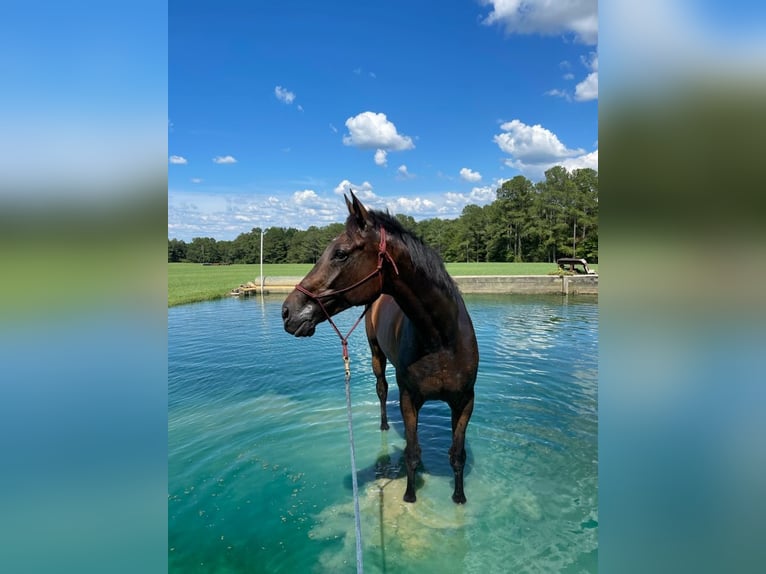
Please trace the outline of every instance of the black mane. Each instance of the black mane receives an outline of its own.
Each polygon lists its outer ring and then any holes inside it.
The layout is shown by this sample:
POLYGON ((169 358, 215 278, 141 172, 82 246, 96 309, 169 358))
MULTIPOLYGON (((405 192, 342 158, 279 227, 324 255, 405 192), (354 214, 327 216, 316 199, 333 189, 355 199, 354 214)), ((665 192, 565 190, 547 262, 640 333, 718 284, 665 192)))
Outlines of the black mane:
POLYGON ((387 212, 375 210, 367 210, 375 228, 383 228, 392 236, 402 241, 406 246, 414 266, 422 270, 429 278, 435 284, 455 299, 459 296, 459 291, 453 279, 447 272, 441 257, 434 249, 424 243, 422 239, 403 226, 401 222, 387 212))

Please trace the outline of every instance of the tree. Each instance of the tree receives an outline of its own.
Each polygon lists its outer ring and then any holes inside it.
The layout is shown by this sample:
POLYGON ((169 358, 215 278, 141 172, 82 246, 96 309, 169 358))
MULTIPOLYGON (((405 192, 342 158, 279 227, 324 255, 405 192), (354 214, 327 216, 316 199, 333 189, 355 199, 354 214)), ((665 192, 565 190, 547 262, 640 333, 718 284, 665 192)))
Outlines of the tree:
POLYGON ((465 206, 459 219, 458 231, 457 238, 461 252, 466 256, 462 260, 468 262, 472 259, 477 262, 487 252, 483 249, 484 245, 484 238, 486 234, 486 215, 482 208, 477 205, 471 204, 465 206))
POLYGON ((525 261, 524 244, 532 231, 534 190, 534 184, 524 176, 519 175, 505 182, 496 192, 497 198, 508 232, 508 246, 509 256, 505 259, 513 261, 525 261))
MULTIPOLYGON (((581 256, 593 262, 598 262, 598 174, 595 170, 588 168, 574 170, 572 177, 577 195, 577 211, 580 239, 580 250, 575 256, 581 256)), ((576 240, 572 240, 574 245, 576 240)))
POLYGON ((200 263, 211 263, 220 262, 220 255, 215 238, 205 237, 206 238, 195 237, 187 248, 187 260, 191 262, 200 263))
POLYGON ((174 238, 168 240, 168 262, 178 262, 185 261, 187 257, 187 246, 185 242, 174 238))

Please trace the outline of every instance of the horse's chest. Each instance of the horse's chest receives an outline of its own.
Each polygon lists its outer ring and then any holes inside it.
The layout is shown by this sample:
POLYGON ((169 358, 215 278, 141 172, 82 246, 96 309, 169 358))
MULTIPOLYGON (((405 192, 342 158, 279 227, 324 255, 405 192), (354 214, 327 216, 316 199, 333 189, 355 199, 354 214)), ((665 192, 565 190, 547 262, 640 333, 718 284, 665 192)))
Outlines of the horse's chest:
POLYGON ((446 351, 442 351, 423 356, 411 362, 401 366, 397 371, 397 377, 398 383, 426 398, 437 398, 459 386, 460 372, 456 367, 452 353, 446 351))

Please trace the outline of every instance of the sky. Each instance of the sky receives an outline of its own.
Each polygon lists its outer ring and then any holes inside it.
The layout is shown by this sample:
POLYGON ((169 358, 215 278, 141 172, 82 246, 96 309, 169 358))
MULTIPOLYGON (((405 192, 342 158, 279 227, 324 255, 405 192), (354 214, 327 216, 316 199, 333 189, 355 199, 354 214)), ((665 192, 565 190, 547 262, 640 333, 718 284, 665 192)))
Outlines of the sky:
POLYGON ((433 2, 243 2, 171 2, 169 7, 168 112, 168 236, 185 240, 205 236, 228 240, 254 228, 322 226, 345 220, 343 194, 352 189, 367 206, 416 218, 457 218, 466 205, 491 203, 501 182, 520 174, 538 182, 550 166, 598 168, 598 20, 596 0, 558 2, 552 11, 545 1, 500 1, 472 0, 444 4, 433 2))

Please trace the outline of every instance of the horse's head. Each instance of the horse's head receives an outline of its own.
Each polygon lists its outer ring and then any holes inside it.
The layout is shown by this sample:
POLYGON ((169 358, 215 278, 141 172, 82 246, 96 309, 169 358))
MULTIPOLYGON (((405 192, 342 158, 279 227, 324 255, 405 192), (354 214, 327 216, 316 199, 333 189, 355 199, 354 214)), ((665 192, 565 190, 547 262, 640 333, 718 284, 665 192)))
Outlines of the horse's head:
POLYGON ((376 228, 370 214, 351 191, 351 201, 344 195, 349 212, 345 231, 329 244, 314 267, 287 297, 282 308, 284 327, 287 332, 296 336, 313 336, 317 324, 350 307, 371 303, 381 294, 383 282, 381 271, 386 258, 395 267, 390 256, 386 251, 385 231, 376 228))

